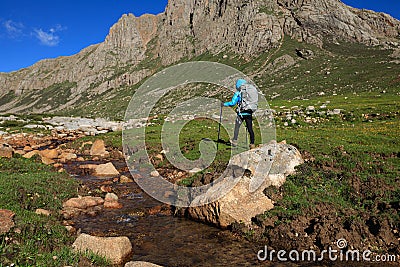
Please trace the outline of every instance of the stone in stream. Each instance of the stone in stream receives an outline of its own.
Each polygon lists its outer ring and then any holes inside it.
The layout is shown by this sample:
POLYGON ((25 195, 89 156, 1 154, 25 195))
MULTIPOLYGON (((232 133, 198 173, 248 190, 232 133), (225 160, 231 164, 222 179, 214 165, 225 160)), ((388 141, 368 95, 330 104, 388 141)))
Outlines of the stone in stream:
POLYGON ((40 151, 40 155, 43 157, 50 159, 54 159, 58 158, 59 154, 59 152, 55 149, 48 149, 40 151))
POLYGON ((124 267, 162 267, 162 266, 155 264, 147 262, 141 261, 133 261, 126 263, 124 267))
POLYGON ((77 159, 77 155, 75 153, 67 152, 62 152, 59 156, 60 161, 64 163, 73 159, 77 159))
POLYGON ((29 159, 36 155, 40 154, 41 153, 37 150, 32 150, 34 151, 31 151, 23 155, 24 158, 28 158, 29 159))
POLYGON ((120 174, 113 164, 114 163, 109 162, 109 163, 97 165, 94 168, 94 175, 97 176, 116 176, 120 175, 120 174))
POLYGON ((118 202, 118 196, 116 194, 112 193, 107 193, 105 197, 104 207, 110 209, 118 209, 122 208, 122 204, 118 202))
POLYGON ((15 213, 9 210, 0 209, 0 234, 8 233, 15 224, 14 223, 13 218, 15 215, 15 213))
POLYGON ((53 159, 42 156, 41 159, 42 163, 46 165, 50 165, 55 163, 55 161, 53 159))
POLYGON ((84 197, 72 198, 66 201, 63 205, 63 207, 68 207, 75 208, 84 209, 95 206, 100 205, 101 205, 105 202, 104 201, 102 198, 98 197, 95 197, 88 196, 84 197))
POLYGON ((103 192, 107 193, 111 193, 112 191, 112 187, 108 185, 102 185, 101 187, 100 185, 100 190, 103 192))
POLYGON ((106 149, 104 141, 100 139, 97 139, 92 145, 90 151, 90 155, 93 156, 99 156, 104 157, 109 155, 109 153, 106 149))
POLYGON ((97 197, 88 196, 84 197, 72 198, 63 203, 63 206, 62 213, 65 219, 69 219, 77 216, 81 214, 83 214, 96 215, 101 209, 104 203, 104 201, 101 197, 97 197))
POLYGON ((150 175, 152 177, 158 177, 160 175, 158 171, 155 170, 151 172, 150 175))
POLYGON ((34 150, 29 146, 25 146, 23 149, 23 151, 28 152, 34 150))
POLYGON ((8 158, 12 158, 14 153, 14 149, 9 145, 4 143, 2 144, 0 144, 0 159, 1 157, 8 158))
POLYGON ((119 178, 119 182, 122 183, 130 183, 134 182, 132 179, 124 175, 123 175, 119 178))
POLYGON ((75 251, 81 252, 85 252, 90 251, 98 255, 106 258, 113 264, 123 264, 126 259, 132 254, 132 245, 128 237, 123 236, 121 237, 99 237, 93 236, 86 234, 81 234, 75 241, 72 246, 75 251))
POLYGON ((231 160, 233 166, 250 172, 250 175, 244 175, 240 177, 238 183, 227 194, 216 201, 199 207, 198 203, 206 203, 208 199, 214 199, 214 195, 219 192, 227 191, 222 183, 222 188, 212 188, 206 193, 195 198, 187 210, 188 216, 192 219, 213 224, 225 228, 235 222, 243 222, 248 225, 251 224, 251 219, 257 215, 273 208, 273 201, 264 194, 264 190, 270 186, 279 187, 285 182, 287 176, 295 172, 295 166, 300 165, 303 160, 298 150, 293 146, 281 143, 277 144, 272 142, 263 146, 235 155, 231 160), (251 185, 253 180, 261 181, 260 186, 253 192, 251 185), (264 167, 273 157, 271 168, 269 172, 264 167))

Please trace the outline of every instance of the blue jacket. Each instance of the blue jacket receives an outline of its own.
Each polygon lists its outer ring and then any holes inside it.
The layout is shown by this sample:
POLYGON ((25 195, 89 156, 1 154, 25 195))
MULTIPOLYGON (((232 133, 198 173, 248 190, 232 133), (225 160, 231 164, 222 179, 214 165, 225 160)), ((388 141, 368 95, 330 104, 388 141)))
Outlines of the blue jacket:
MULTIPOLYGON (((240 91, 236 91, 233 96, 230 102, 226 102, 225 101, 224 106, 228 107, 232 107, 239 104, 241 101, 241 93, 240 91)), ((239 109, 238 111, 238 115, 242 116, 243 115, 252 115, 249 113, 243 113, 239 112, 239 109)))
POLYGON ((238 104, 241 100, 241 96, 240 91, 236 91, 233 96, 230 102, 226 102, 225 101, 224 106, 228 107, 232 107, 238 104))

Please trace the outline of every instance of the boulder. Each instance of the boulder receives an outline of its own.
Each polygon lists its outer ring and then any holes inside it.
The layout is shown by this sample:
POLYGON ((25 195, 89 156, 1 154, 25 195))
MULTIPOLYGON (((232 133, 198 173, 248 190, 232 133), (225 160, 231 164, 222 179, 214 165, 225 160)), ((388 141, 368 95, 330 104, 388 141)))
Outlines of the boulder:
POLYGON ((118 202, 118 196, 116 194, 112 193, 107 193, 105 197, 104 207, 110 209, 119 209, 123 207, 121 203, 118 202))
POLYGON ((32 150, 34 151, 31 151, 23 155, 24 158, 28 158, 29 159, 36 155, 40 154, 41 153, 37 150, 32 150))
POLYGON ((239 179, 236 185, 230 190, 226 189, 227 184, 219 184, 209 189, 206 193, 195 198, 187 210, 187 214, 192 219, 216 225, 224 229, 235 222, 242 222, 248 225, 251 224, 251 219, 257 215, 273 208, 273 201, 264 194, 264 190, 270 186, 279 187, 285 182, 287 176, 295 172, 295 166, 300 165, 303 161, 301 155, 297 149, 291 145, 273 142, 236 155, 231 160, 232 170, 245 170, 243 177, 234 177, 236 171, 232 171, 229 178, 239 179), (208 199, 215 199, 215 195, 221 192, 229 192, 212 203, 200 206, 199 203, 209 203, 208 199))
POLYGON ((81 252, 85 252, 89 251, 106 258, 113 264, 123 264, 126 259, 132 254, 132 245, 128 237, 99 237, 93 236, 86 234, 81 234, 75 241, 72 246, 75 251, 81 252))
POLYGON ((51 214, 51 212, 47 210, 43 209, 36 209, 35 213, 39 215, 50 216, 51 214))
POLYGON ((101 191, 107 193, 111 193, 112 191, 112 187, 108 185, 101 185, 100 188, 101 191))
POLYGON ((160 175, 158 171, 155 170, 151 172, 150 175, 152 177, 158 177, 160 175))
POLYGON ((63 152, 59 157, 59 158, 61 162, 65 162, 75 159, 77 159, 77 155, 74 153, 67 152, 63 152))
POLYGON ((104 208, 109 209, 120 209, 124 206, 122 204, 115 200, 111 200, 113 201, 108 201, 104 202, 104 208))
POLYGON ((47 150, 40 151, 40 155, 43 157, 50 159, 54 159, 58 158, 59 153, 58 152, 56 149, 45 149, 47 150))
POLYGON ((46 165, 50 165, 55 163, 55 161, 53 159, 42 156, 41 159, 42 163, 46 165))
POLYGON ((105 201, 118 201, 118 196, 116 194, 112 193, 107 193, 105 197, 105 201))
POLYGON ((121 176, 120 177, 119 182, 122 183, 132 183, 133 181, 134 180, 124 175, 123 175, 121 176))
POLYGON ((83 164, 78 167, 81 169, 87 169, 92 170, 94 171, 98 165, 94 164, 83 164))
POLYGON ((97 165, 94 169, 94 175, 97 176, 116 176, 120 175, 120 174, 113 164, 110 161, 109 163, 97 165))
POLYGON ((296 49, 296 52, 299 57, 306 59, 306 60, 311 59, 314 57, 314 52, 312 50, 304 49, 296 49))
POLYGON ((101 205, 105 202, 104 201, 103 199, 99 197, 86 196, 84 197, 72 198, 66 201, 63 205, 64 208, 71 208, 86 209, 90 207, 101 205))
POLYGON ((12 227, 14 227, 15 223, 14 225, 13 217, 15 216, 15 213, 9 210, 0 209, 0 234, 8 233, 12 227))
POLYGON ((141 261, 133 261, 126 263, 124 267, 160 267, 162 266, 158 265, 152 263, 141 261))
POLYGON ((9 145, 4 143, 2 144, 0 144, 0 159, 1 157, 8 158, 12 158, 14 153, 14 149, 9 145))
POLYGON ((103 198, 97 197, 85 196, 87 197, 81 197, 69 199, 69 200, 63 203, 63 205, 62 214, 65 219, 69 219, 77 216, 81 214, 87 214, 93 216, 97 215, 98 212, 102 209, 104 202, 103 198))
POLYGON ((90 155, 93 156, 101 156, 103 157, 109 155, 109 152, 106 151, 106 149, 104 141, 100 139, 97 139, 92 145, 90 151, 90 155))

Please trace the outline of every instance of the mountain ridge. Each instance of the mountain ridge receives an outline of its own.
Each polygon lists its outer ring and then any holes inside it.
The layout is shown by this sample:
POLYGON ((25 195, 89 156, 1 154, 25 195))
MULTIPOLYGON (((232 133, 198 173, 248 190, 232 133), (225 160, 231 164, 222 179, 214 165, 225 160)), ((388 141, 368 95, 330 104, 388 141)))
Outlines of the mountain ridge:
POLYGON ((9 73, 0 73, 0 97, 9 99, 8 103, 1 103, 0 112, 61 112, 74 108, 75 104, 108 93, 111 99, 113 91, 137 85, 143 79, 155 73, 157 69, 187 59, 195 58, 206 53, 213 55, 228 53, 241 56, 243 62, 250 61, 263 53, 267 53, 280 47, 286 35, 299 42, 322 47, 327 40, 332 43, 349 42, 359 43, 371 46, 379 46, 383 49, 398 48, 400 41, 400 22, 386 14, 352 8, 337 0, 249 0, 245 1, 233 0, 170 0, 164 12, 157 15, 145 15, 137 17, 131 14, 125 14, 112 26, 104 42, 92 45, 71 56, 39 61, 30 67, 9 73), (64 99, 52 104, 51 98, 46 106, 45 89, 57 92, 57 88, 65 88, 66 84, 70 93, 65 95, 64 99), (41 107, 34 103, 42 103, 41 107))

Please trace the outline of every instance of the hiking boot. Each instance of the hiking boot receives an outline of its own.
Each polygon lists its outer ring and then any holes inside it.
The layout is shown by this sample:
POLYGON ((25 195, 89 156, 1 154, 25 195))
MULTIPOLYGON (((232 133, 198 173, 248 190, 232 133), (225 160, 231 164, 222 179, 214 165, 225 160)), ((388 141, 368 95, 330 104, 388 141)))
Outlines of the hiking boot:
POLYGON ((230 143, 232 147, 237 147, 238 144, 237 140, 230 140, 230 143))
POLYGON ((255 145, 254 144, 250 144, 249 147, 250 149, 254 149, 255 147, 255 145))

